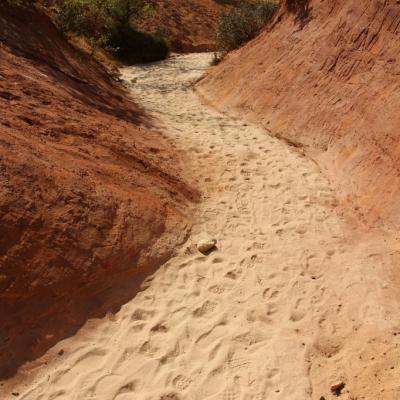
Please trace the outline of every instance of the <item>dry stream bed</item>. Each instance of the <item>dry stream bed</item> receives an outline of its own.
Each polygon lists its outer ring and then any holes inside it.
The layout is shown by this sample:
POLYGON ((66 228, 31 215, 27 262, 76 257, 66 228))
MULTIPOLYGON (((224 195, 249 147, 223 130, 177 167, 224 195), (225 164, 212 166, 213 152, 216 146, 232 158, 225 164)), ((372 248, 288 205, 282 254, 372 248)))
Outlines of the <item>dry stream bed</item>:
POLYGON ((351 230, 338 209, 335 195, 326 179, 315 164, 286 144, 267 135, 264 130, 240 120, 233 119, 205 106, 193 91, 191 83, 202 75, 208 66, 211 56, 207 54, 190 54, 148 66, 127 68, 122 71, 124 80, 131 86, 136 100, 154 117, 160 130, 188 155, 193 167, 187 174, 188 180, 203 191, 203 200, 198 209, 190 242, 146 281, 142 291, 116 314, 103 319, 89 321, 77 335, 61 342, 41 359, 24 367, 16 378, 0 386, 0 398, 13 399, 12 391, 22 400, 190 400, 276 400, 333 399, 332 385, 344 384, 339 394, 342 399, 400 399, 400 325, 391 276, 391 254, 385 248, 383 239, 365 237, 351 230), (218 240, 218 249, 207 256, 200 254, 192 246, 204 232, 218 240))

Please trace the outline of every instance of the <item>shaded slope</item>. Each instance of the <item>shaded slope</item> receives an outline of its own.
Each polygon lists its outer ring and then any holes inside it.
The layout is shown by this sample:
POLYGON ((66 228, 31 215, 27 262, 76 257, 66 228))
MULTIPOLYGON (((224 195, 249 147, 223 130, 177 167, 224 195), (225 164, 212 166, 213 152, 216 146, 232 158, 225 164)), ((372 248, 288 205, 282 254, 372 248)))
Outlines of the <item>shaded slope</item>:
POLYGON ((241 113, 255 119, 274 134, 305 146, 326 170, 339 190, 343 202, 354 206, 359 212, 360 220, 367 222, 382 220, 391 225, 397 226, 400 222, 400 210, 397 205, 399 197, 400 175, 398 167, 400 154, 398 145, 400 121, 399 64, 400 5, 395 1, 378 0, 354 2, 347 0, 312 1, 288 0, 272 28, 238 51, 232 54, 203 81, 198 90, 216 106, 229 110, 235 108, 241 113))
POLYGON ((57 31, 46 16, 33 7, 29 9, 14 8, 0 3, 0 167, 0 377, 10 376, 22 362, 37 356, 61 338, 70 334, 88 318, 114 310, 132 296, 143 278, 171 254, 176 246, 184 240, 189 224, 184 212, 187 199, 195 199, 196 195, 179 177, 178 167, 180 163, 176 150, 159 134, 150 132, 145 126, 146 120, 142 112, 132 103, 99 65, 70 46, 57 31))

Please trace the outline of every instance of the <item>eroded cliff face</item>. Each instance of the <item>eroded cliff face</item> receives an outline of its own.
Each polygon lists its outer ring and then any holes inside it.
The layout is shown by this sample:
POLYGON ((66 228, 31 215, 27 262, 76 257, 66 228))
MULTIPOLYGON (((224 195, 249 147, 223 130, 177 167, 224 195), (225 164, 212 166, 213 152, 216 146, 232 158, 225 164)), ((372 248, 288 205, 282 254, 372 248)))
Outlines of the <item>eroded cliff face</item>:
POLYGON ((368 0, 363 1, 337 0, 286 0, 274 24, 253 41, 231 55, 202 81, 197 89, 216 106, 228 111, 234 109, 256 120, 272 133, 305 147, 308 152, 326 171, 338 189, 338 193, 344 203, 358 210, 360 219, 367 223, 382 224, 394 228, 400 224, 399 192, 400 184, 399 164, 400 152, 399 142, 400 132, 400 63, 400 3, 395 0, 368 0))
POLYGON ((197 195, 180 177, 181 158, 170 142, 148 128, 149 120, 99 65, 70 46, 56 30, 49 19, 35 8, 16 8, 0 2, 0 293, 0 379, 12 375, 23 361, 36 357, 60 339, 74 332, 87 319, 115 310, 135 293, 143 279, 171 254, 186 237, 190 224, 185 214, 188 201, 197 199, 197 195))

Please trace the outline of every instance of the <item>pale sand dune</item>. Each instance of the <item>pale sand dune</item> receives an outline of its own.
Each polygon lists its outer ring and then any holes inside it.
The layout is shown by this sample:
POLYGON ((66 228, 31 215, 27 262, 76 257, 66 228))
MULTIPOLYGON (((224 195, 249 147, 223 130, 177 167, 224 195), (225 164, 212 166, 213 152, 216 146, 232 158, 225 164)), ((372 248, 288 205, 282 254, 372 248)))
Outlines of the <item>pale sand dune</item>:
POLYGON ((13 398, 11 391, 19 393, 20 400, 174 400, 181 399, 250 400, 295 400, 336 398, 330 391, 331 385, 340 380, 346 384, 340 399, 400 399, 400 328, 397 299, 392 294, 389 243, 378 237, 369 239, 352 233, 337 211, 335 195, 315 164, 285 144, 269 136, 261 129, 227 117, 205 107, 189 87, 189 83, 201 75, 209 63, 210 55, 190 55, 177 57, 158 65, 125 69, 122 74, 127 81, 137 80, 133 87, 136 99, 159 119, 161 128, 192 158, 198 185, 204 193, 190 243, 146 282, 145 288, 116 315, 101 320, 89 321, 77 335, 60 343, 41 360, 26 366, 16 379, 3 383, 0 398, 13 398), (205 257, 190 246, 205 232, 218 240, 218 250, 205 257))

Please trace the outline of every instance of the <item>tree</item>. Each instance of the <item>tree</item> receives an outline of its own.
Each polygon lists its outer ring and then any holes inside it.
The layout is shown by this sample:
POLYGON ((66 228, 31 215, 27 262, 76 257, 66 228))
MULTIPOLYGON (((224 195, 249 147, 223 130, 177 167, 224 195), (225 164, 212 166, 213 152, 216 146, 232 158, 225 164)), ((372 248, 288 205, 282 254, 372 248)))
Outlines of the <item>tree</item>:
POLYGON ((102 47, 114 52, 127 60, 151 61, 165 58, 169 52, 168 46, 164 39, 157 34, 148 34, 136 31, 133 27, 134 20, 139 18, 149 11, 149 7, 144 0, 61 0, 57 12, 57 23, 64 32, 72 32, 84 36, 91 42, 93 52, 96 47, 102 47))

